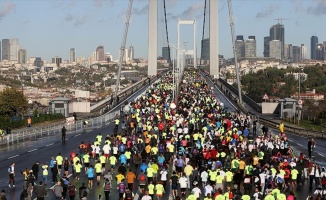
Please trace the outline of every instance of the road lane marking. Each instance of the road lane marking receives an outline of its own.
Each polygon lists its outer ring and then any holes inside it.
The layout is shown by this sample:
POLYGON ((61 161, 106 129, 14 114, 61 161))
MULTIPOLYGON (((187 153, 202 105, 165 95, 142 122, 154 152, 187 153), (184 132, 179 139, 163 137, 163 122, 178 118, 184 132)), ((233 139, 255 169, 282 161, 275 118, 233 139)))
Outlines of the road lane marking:
POLYGON ((78 134, 73 137, 77 137, 81 135, 82 134, 78 134))
POLYGON ((45 146, 47 147, 55 144, 53 143, 49 144, 45 146))
POLYGON ((35 151, 39 149, 33 149, 27 152, 30 152, 28 153, 35 151))
POLYGON ((12 156, 7 159, 11 159, 19 156, 18 154, 13 156, 12 156))

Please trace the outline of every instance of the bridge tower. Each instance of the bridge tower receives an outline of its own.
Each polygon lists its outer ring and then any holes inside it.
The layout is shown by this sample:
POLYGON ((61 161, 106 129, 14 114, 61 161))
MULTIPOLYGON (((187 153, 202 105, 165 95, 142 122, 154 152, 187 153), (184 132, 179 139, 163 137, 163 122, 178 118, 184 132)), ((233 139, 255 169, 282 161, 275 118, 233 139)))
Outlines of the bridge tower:
MULTIPOLYGON (((158 30, 158 0, 149 0, 149 4, 148 27, 148 76, 152 76, 157 75, 157 48, 158 36, 157 38, 158 30)), ((210 74, 215 78, 219 78, 219 68, 218 45, 218 0, 209 0, 209 26, 210 48, 210 74)))
POLYGON ((209 3, 209 29, 210 49, 210 59, 209 63, 210 67, 210 75, 217 79, 219 78, 219 58, 218 53, 219 55, 218 42, 218 0, 210 0, 209 3))

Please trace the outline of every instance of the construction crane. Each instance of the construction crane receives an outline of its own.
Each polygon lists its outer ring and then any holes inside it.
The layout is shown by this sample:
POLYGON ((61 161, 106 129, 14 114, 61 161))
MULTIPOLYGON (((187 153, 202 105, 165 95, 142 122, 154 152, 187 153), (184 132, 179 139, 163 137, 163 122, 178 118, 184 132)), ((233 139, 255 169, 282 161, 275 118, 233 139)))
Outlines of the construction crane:
POLYGON ((125 26, 124 33, 121 45, 119 57, 119 66, 117 79, 114 98, 117 102, 117 96, 119 88, 120 82, 121 73, 122 65, 125 49, 126 41, 128 33, 128 31, 130 20, 132 8, 133 0, 130 0, 129 5, 129 7, 126 15, 125 26))
POLYGON ((235 63, 235 67, 237 79, 238 90, 239 102, 241 106, 242 104, 242 98, 241 85, 240 78, 239 67, 237 58, 237 54, 235 44, 236 40, 235 33, 234 19, 233 17, 232 4, 231 0, 228 0, 228 6, 229 16, 231 31, 232 43, 233 47, 233 51, 235 63))
POLYGON ((278 24, 283 24, 281 23, 285 20, 290 20, 286 18, 277 18, 273 20, 277 20, 278 22, 278 24))

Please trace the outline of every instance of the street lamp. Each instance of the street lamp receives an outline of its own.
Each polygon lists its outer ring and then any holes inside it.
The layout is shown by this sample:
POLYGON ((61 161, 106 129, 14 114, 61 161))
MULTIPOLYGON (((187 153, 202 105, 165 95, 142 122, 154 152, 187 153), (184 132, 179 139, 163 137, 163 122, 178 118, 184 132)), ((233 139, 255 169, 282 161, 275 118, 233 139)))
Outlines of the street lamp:
POLYGON ((175 77, 175 69, 176 55, 178 51, 178 48, 174 45, 169 43, 169 44, 174 50, 172 54, 173 61, 172 65, 173 63, 173 68, 172 72, 173 78, 173 86, 172 99, 175 100, 176 98, 176 92, 175 88, 176 90, 175 77))

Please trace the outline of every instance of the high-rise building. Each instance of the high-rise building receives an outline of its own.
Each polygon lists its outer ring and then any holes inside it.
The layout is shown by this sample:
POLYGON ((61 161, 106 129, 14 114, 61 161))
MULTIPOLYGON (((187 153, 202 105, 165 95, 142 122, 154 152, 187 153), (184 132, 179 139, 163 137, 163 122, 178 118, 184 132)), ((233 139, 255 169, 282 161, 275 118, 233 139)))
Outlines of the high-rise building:
POLYGON ((168 64, 169 63, 171 58, 170 57, 170 47, 162 47, 162 58, 163 60, 167 60, 168 64))
POLYGON ((316 59, 317 60, 324 60, 324 55, 325 49, 323 44, 317 44, 316 59))
POLYGON ((297 63, 301 61, 301 47, 297 46, 293 46, 292 49, 293 47, 293 57, 292 62, 297 63))
POLYGON ((17 61, 18 63, 18 50, 20 49, 19 40, 18 38, 12 38, 14 39, 10 39, 10 61, 17 61))
MULTIPOLYGON (((277 40, 279 40, 281 43, 280 47, 281 53, 281 59, 285 58, 284 57, 284 50, 285 36, 285 32, 284 25, 279 23, 274 25, 270 28, 270 41, 277 40)), ((272 57, 271 55, 270 57, 272 57)))
POLYGON ((311 39, 311 47, 310 45, 311 49, 311 59, 315 59, 313 60, 317 59, 317 51, 318 37, 316 36, 312 36, 311 39))
POLYGON ((69 63, 73 63, 76 62, 76 52, 75 48, 71 48, 69 52, 69 63))
POLYGON ((269 46, 270 38, 271 37, 267 36, 265 37, 264 38, 264 52, 263 53, 264 57, 269 57, 270 56, 269 53, 269 46))
POLYGON ((210 39, 208 38, 204 39, 201 42, 201 59, 204 63, 203 64, 210 60, 210 39))
POLYGON ((134 60, 134 47, 131 45, 129 48, 129 53, 128 51, 129 56, 129 60, 132 61, 134 60))
POLYGON ((104 48, 103 46, 98 46, 96 49, 96 60, 99 61, 105 61, 105 57, 104 48))
POLYGON ((280 40, 271 40, 270 43, 270 48, 269 53, 270 51, 270 57, 273 58, 278 59, 282 59, 282 57, 281 44, 282 44, 280 40))
POLYGON ((305 44, 301 44, 301 58, 302 60, 306 60, 307 58, 307 47, 305 46, 303 45, 305 44))
POLYGON ((52 58, 52 63, 58 65, 56 66, 60 66, 60 65, 62 62, 62 58, 57 56, 56 56, 52 58))
POLYGON ((8 60, 9 62, 10 58, 10 40, 8 39, 2 39, 2 60, 8 60))
POLYGON ((247 40, 245 42, 245 57, 256 57, 256 43, 255 36, 249 36, 247 40))
POLYGON ((128 55, 129 51, 128 49, 125 49, 124 54, 124 59, 123 60, 124 62, 129 61, 129 53, 128 55))
POLYGON ((2 50, 1 41, 0 42, 0 62, 2 60, 2 56, 1 51, 2 50))
POLYGON ((284 60, 288 62, 292 62, 293 60, 293 48, 292 44, 284 44, 284 60))
POLYGON ((113 57, 108 51, 105 55, 105 59, 108 63, 109 62, 113 61, 113 57))
POLYGON ((38 68, 42 67, 43 65, 44 67, 44 61, 40 58, 42 57, 36 57, 34 61, 34 66, 36 66, 38 68))
POLYGON ((238 39, 235 42, 235 48, 238 60, 239 59, 245 57, 245 43, 242 35, 238 35, 236 38, 238 39))
POLYGON ((26 49, 19 49, 18 52, 18 63, 21 64, 26 64, 27 60, 27 54, 26 49))

